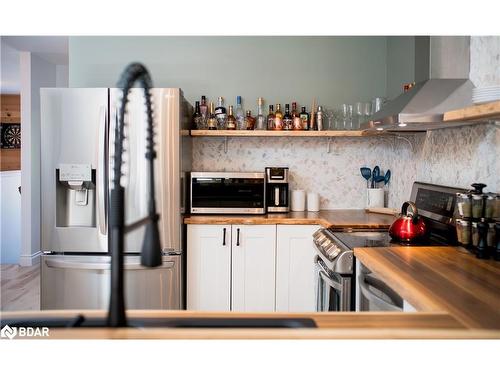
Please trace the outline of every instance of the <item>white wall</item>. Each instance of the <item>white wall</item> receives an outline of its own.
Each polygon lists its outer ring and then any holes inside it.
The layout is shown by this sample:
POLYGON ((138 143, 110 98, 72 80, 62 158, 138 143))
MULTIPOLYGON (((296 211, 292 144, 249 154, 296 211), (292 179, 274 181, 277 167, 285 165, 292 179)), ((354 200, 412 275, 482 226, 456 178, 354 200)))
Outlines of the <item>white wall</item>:
POLYGON ((20 56, 21 68, 21 119, 23 132, 21 142, 21 163, 22 167, 21 174, 22 198, 21 210, 22 220, 22 243, 20 265, 29 265, 38 262, 41 248, 40 227, 40 158, 44 156, 40 154, 40 87, 56 87, 56 65, 48 62, 35 54, 28 52, 21 52, 20 56))
POLYGON ((19 51, 10 46, 4 41, 4 37, 0 37, 0 54, 1 58, 0 67, 0 93, 5 94, 19 94, 20 90, 20 78, 19 55, 19 51))
POLYGON ((69 66, 67 65, 56 65, 56 87, 68 87, 69 81, 69 66))
POLYGON ((15 264, 19 263, 21 244, 21 197, 17 187, 21 185, 21 171, 5 171, 0 173, 0 239, 0 264, 15 264))

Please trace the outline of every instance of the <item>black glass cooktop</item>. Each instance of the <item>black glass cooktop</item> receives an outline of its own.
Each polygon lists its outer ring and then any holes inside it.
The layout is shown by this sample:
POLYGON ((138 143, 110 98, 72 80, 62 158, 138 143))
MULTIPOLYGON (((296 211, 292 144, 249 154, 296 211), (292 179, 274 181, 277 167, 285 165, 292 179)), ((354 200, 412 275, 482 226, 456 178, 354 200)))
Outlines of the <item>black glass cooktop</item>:
POLYGON ((350 249, 353 249, 359 247, 376 247, 399 246, 405 245, 418 246, 428 246, 432 245, 437 246, 442 245, 446 245, 446 243, 434 237, 427 238, 418 242, 406 243, 408 242, 400 242, 392 240, 388 232, 368 231, 360 231, 358 232, 333 232, 334 236, 350 249))

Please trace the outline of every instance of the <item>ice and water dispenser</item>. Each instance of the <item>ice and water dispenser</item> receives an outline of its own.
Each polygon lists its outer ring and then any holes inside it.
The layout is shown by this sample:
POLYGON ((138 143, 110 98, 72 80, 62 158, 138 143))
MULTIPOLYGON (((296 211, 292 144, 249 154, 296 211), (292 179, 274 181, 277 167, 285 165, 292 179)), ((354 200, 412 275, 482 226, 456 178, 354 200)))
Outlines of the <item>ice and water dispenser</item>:
POLYGON ((91 164, 60 164, 56 171, 56 227, 96 227, 96 176, 95 169, 91 169, 91 164))

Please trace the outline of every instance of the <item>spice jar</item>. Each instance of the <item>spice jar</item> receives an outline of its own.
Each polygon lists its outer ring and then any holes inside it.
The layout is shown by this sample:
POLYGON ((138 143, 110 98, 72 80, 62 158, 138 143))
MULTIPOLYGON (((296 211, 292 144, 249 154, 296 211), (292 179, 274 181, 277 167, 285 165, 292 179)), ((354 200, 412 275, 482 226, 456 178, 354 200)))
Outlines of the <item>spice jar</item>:
POLYGON ((494 209, 496 201, 496 195, 492 193, 490 193, 485 195, 484 208, 484 217, 489 219, 493 217, 494 209))
POLYGON ((479 242, 479 237, 478 224, 477 222, 473 222, 472 225, 472 245, 475 247, 477 247, 479 242))
POLYGON ((498 194, 496 195, 495 196, 492 217, 497 219, 500 220, 500 195, 498 194))
POLYGON ((456 204, 458 213, 461 217, 470 218, 471 216, 471 205, 472 207, 471 199, 471 195, 467 193, 456 193, 457 197, 456 204))
POLYGON ((495 223, 489 223, 489 225, 487 235, 487 246, 490 247, 494 247, 496 244, 495 225, 495 223))
POLYGON ((477 227, 478 237, 478 242, 475 249, 476 257, 480 259, 488 259, 490 255, 488 250, 487 239, 489 228, 489 226, 485 218, 482 218, 480 222, 476 223, 477 227))
POLYGON ((457 239, 460 244, 465 245, 469 245, 470 243, 470 228, 469 221, 460 219, 456 219, 456 223, 457 239))
POLYGON ((472 217, 478 219, 482 217, 483 211, 483 194, 472 194, 472 217))

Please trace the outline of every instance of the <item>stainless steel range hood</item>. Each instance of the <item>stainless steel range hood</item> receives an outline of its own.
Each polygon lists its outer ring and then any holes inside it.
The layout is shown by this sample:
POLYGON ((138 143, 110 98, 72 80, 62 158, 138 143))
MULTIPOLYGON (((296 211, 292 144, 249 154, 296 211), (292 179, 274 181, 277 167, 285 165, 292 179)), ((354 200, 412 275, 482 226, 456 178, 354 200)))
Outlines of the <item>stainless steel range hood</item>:
POLYGON ((379 131, 424 131, 444 127, 447 125, 443 124, 443 114, 448 111, 472 105, 472 90, 474 87, 473 83, 467 79, 431 79, 418 83, 408 91, 402 94, 390 102, 378 112, 374 114, 368 122, 362 124, 361 129, 379 131))
POLYGON ((456 124, 443 123, 443 114, 448 111, 465 107, 472 105, 472 91, 475 85, 468 79, 470 68, 470 37, 434 36, 430 37, 418 36, 415 38, 414 69, 414 78, 418 83, 408 91, 391 100, 378 112, 371 116, 368 122, 361 125, 361 129, 373 131, 401 132, 408 131, 425 131, 440 128, 460 125, 456 124))

